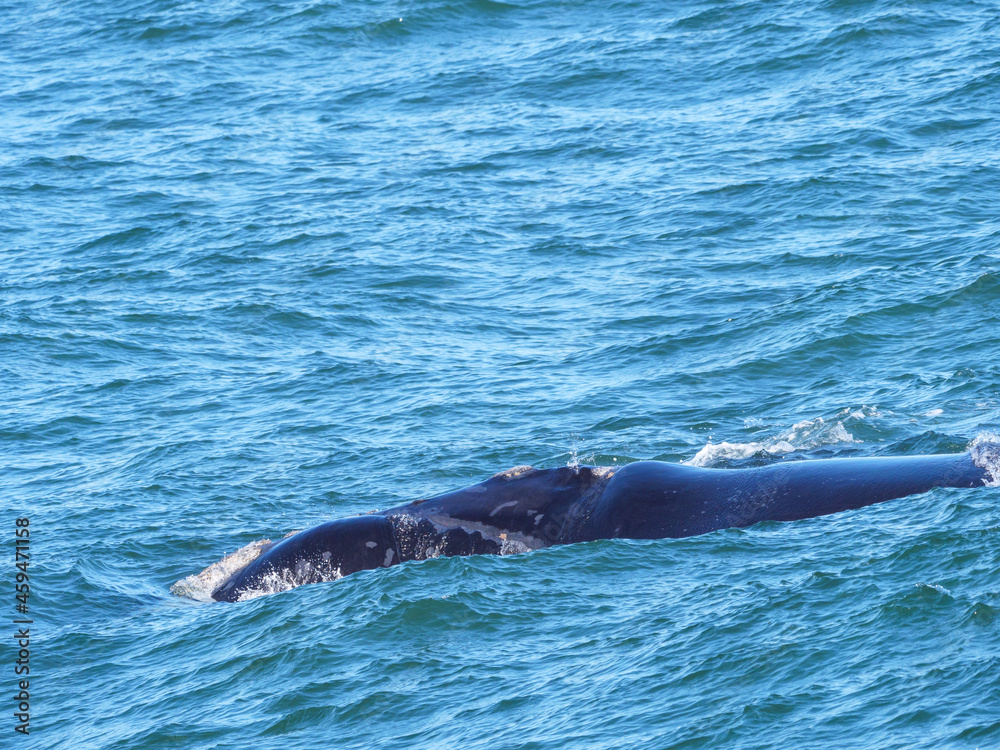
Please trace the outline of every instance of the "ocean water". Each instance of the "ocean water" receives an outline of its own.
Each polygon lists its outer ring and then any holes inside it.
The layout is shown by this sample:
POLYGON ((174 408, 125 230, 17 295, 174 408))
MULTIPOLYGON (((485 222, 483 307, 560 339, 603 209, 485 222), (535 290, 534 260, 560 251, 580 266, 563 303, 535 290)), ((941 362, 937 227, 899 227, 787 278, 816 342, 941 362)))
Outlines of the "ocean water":
POLYGON ((471 484, 509 466, 612 465, 649 458, 725 468, 804 458, 963 451, 979 435, 1000 430, 1000 6, 982 2, 584 2, 223 0, 217 3, 0 1, 0 488, 4 632, 14 633, 14 518, 30 517, 31 735, 15 734, 14 639, 0 639, 3 746, 42 748, 886 748, 1000 748, 1000 496, 995 489, 945 490, 824 518, 661 541, 601 541, 512 556, 439 559, 365 573, 228 606, 171 593, 171 586, 249 542, 471 484))

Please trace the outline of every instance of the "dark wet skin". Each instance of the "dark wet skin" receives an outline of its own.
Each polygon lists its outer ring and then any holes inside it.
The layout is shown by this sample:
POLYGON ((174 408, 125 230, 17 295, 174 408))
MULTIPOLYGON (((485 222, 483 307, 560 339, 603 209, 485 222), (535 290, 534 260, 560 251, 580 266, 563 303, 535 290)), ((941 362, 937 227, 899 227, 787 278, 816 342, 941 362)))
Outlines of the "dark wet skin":
POLYGON ((616 470, 582 466, 539 470, 526 467, 511 470, 469 487, 368 515, 328 522, 274 544, 212 593, 217 601, 236 601, 247 592, 264 590, 277 579, 283 588, 342 577, 358 571, 440 556, 519 552, 553 545, 613 538, 649 539, 689 537, 724 528, 748 526, 763 521, 793 521, 857 508, 942 487, 981 487, 989 481, 988 472, 976 465, 969 453, 945 455, 833 459, 783 462, 752 469, 708 469, 655 461, 634 462, 616 470))

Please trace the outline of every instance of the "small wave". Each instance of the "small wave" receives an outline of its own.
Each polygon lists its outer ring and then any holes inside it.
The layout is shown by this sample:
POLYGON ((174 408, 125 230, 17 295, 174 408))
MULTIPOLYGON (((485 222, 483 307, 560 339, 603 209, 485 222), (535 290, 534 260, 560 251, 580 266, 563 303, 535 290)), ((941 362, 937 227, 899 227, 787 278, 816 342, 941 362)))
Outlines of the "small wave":
POLYGON ((1000 436, 990 432, 985 432, 980 434, 970 443, 969 450, 975 464, 986 471, 990 478, 985 485, 993 487, 1000 487, 1000 436))
POLYGON ((780 455, 802 450, 810 450, 825 446, 849 443, 862 443, 844 425, 850 421, 860 421, 869 417, 877 417, 881 414, 871 406, 855 410, 845 408, 829 421, 821 417, 796 423, 784 432, 760 441, 745 443, 723 442, 716 444, 710 442, 697 452, 692 458, 682 462, 687 465, 705 467, 721 461, 745 459, 762 454, 780 455))

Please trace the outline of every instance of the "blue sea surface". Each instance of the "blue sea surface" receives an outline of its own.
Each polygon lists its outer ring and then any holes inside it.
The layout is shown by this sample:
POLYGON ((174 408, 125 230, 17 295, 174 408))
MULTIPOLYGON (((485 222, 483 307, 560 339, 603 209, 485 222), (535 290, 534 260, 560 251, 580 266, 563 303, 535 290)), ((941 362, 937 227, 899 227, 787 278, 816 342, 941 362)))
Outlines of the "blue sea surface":
POLYGON ((93 2, 0 0, 0 516, 3 632, 14 633, 14 518, 30 517, 31 735, 15 735, 15 640, 0 637, 0 735, 5 748, 462 748, 467 750, 657 748, 1000 748, 1000 493, 950 488, 834 516, 727 530, 685 540, 591 542, 518 555, 443 558, 378 570, 234 604, 206 603, 172 586, 253 541, 472 484, 513 465, 622 464, 644 458, 730 468, 806 458, 959 452, 1000 427, 1000 13, 997 3, 911 0, 729 1, 264 0, 93 2))

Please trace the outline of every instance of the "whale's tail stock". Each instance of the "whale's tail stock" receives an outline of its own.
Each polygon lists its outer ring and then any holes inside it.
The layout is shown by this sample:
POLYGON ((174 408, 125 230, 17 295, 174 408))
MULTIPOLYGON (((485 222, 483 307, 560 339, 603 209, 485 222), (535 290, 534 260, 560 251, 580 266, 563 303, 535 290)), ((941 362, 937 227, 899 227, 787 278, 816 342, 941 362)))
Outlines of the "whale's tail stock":
POLYGON ((894 456, 785 462, 761 469, 757 492, 770 487, 769 502, 762 505, 760 520, 794 520, 853 509, 889 500, 923 493, 939 487, 956 488, 971 488, 987 486, 1000 486, 1000 440, 994 434, 976 438, 965 453, 913 456, 894 456))

